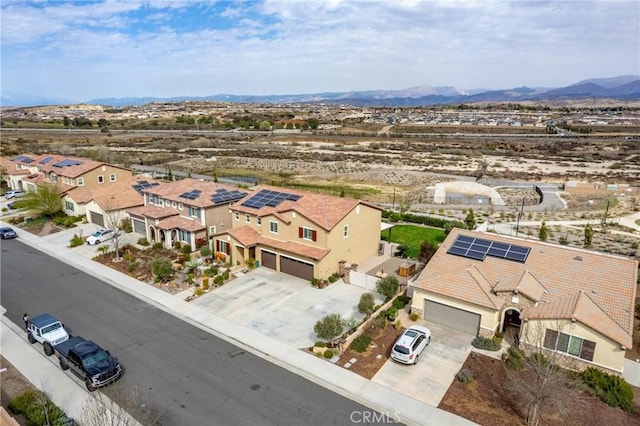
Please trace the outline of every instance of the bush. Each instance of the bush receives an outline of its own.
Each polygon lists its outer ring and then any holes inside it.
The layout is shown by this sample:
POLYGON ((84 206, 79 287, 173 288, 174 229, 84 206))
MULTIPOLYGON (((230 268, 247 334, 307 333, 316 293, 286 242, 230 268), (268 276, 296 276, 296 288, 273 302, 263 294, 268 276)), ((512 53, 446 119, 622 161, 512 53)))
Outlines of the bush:
POLYGON ((80 235, 76 234, 74 234, 74 235, 70 241, 69 247, 71 248, 81 246, 83 245, 85 241, 84 240, 80 235))
POLYGON ((349 348, 359 353, 365 352, 368 348, 371 342, 371 337, 367 334, 361 334, 354 339, 349 346, 349 348))
POLYGON ((329 284, 330 283, 335 283, 340 278, 338 274, 336 273, 335 273, 328 277, 329 284))
POLYGON ((388 318, 384 315, 380 314, 382 315, 377 316, 374 322, 375 327, 380 328, 382 329, 387 327, 389 323, 388 318))
POLYGON ((198 239, 197 237, 195 242, 196 246, 196 249, 200 249, 202 247, 207 245, 207 241, 206 238, 200 237, 198 239))
POLYGON ((635 412, 634 395, 632 388, 623 378, 615 375, 611 375, 593 367, 588 367, 581 375, 583 382, 588 385, 599 398, 608 405, 614 407, 618 407, 627 412, 635 412))
POLYGON ((208 257, 210 256, 212 252, 209 246, 205 245, 200 248, 200 253, 202 257, 208 257))
POLYGON ((384 313, 384 314, 390 321, 394 321, 397 315, 398 311, 398 310, 395 306, 391 306, 391 307, 387 309, 384 313))
POLYGON ((224 281, 222 275, 216 275, 213 280, 214 284, 219 285, 217 286, 223 285, 224 281))
POLYGON ((389 300, 396 295, 398 291, 399 285, 398 279, 394 276, 388 276, 377 281, 376 286, 376 291, 386 297, 386 300, 389 300))
POLYGON ((475 348, 492 351, 497 351, 501 349, 501 343, 493 339, 482 337, 476 337, 472 342, 472 346, 477 347, 475 348))
POLYGON ((153 244, 152 248, 156 250, 160 250, 164 248, 163 243, 161 242, 157 242, 153 244))
POLYGON ((9 409, 16 414, 23 414, 27 419, 27 425, 43 425, 47 424, 46 419, 48 418, 50 424, 61 424, 62 420, 66 417, 63 411, 50 401, 48 397, 43 393, 39 391, 29 391, 11 400, 9 404, 9 409), (47 415, 45 419, 45 409, 47 415))
POLYGON ((180 250, 182 246, 180 242, 181 241, 175 241, 173 244, 173 248, 176 250, 180 250))
POLYGON ((141 237, 143 238, 138 239, 137 244, 144 246, 148 246, 149 244, 149 242, 146 237, 141 237))
POLYGON ((401 295, 394 299, 393 304, 394 307, 399 310, 404 308, 405 305, 410 302, 411 299, 405 296, 401 295))
POLYGON ((187 244, 185 244, 182 246, 182 250, 183 254, 188 255, 186 254, 191 254, 193 250, 192 251, 191 245, 187 244))
POLYGON ((412 312, 410 315, 410 319, 413 321, 417 321, 419 317, 419 314, 415 312, 412 312))
POLYGON ((172 277, 173 273, 173 269, 171 260, 169 258, 160 256, 153 259, 151 264, 151 268, 152 272, 156 278, 160 281, 168 281, 172 277))
POLYGON ((324 358, 329 359, 333 358, 334 354, 334 352, 332 350, 328 349, 324 352, 324 358))
POLYGON ((225 281, 229 280, 230 276, 230 272, 227 270, 225 270, 222 274, 222 276, 224 280, 225 281))
POLYGON ((204 271, 204 273, 207 276, 216 276, 218 273, 218 269, 214 264, 204 271))
POLYGON ((325 342, 319 341, 314 344, 315 347, 325 347, 327 346, 325 342))
POLYGON ((459 382, 463 383, 467 383, 473 380, 473 374, 471 370, 467 369, 462 369, 456 374, 456 378, 459 382))
POLYGON ((510 346, 507 353, 506 366, 511 369, 516 370, 520 370, 524 369, 525 365, 524 360, 524 353, 519 349, 515 347, 510 346))
POLYGON ((194 290, 194 294, 197 296, 201 296, 203 293, 203 289, 200 287, 196 287, 194 290))
POLYGON ((380 304, 374 306, 374 310, 373 311, 375 312, 379 310, 380 309, 382 305, 380 304))

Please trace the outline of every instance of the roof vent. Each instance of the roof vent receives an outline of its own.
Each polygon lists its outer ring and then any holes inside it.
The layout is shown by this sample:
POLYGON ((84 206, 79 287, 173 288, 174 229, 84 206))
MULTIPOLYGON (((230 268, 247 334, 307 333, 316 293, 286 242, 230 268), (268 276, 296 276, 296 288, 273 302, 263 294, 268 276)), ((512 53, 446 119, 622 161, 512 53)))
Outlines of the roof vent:
POLYGON ((582 261, 584 259, 580 256, 576 256, 575 258, 574 256, 574 260, 578 261, 582 261))

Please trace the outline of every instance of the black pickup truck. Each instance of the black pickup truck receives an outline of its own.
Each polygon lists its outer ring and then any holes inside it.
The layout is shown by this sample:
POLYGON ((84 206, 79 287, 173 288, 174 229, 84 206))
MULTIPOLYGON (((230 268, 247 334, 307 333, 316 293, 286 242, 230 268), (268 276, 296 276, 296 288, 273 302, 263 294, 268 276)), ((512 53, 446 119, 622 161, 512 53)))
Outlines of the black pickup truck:
POLYGON ((122 375, 122 368, 119 362, 106 351, 95 343, 78 336, 74 336, 54 347, 59 360, 60 367, 64 370, 71 369, 72 372, 85 381, 86 389, 91 392, 116 380, 122 375))

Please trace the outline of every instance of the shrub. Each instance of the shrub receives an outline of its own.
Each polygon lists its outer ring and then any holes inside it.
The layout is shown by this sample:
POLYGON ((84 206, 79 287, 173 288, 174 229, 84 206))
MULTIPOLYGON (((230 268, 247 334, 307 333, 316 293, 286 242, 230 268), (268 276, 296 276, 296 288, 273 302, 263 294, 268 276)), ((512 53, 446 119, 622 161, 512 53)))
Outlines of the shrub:
POLYGON ((227 270, 225 270, 222 274, 222 276, 224 280, 225 281, 229 280, 230 276, 230 272, 227 270))
POLYGON ((373 313, 375 301, 373 293, 363 293, 360 298, 357 308, 359 313, 363 314, 367 317, 373 313))
POLYGON ((127 269, 128 272, 131 273, 135 270, 138 265, 138 262, 133 262, 128 264, 127 269))
POLYGON ((146 237, 141 237, 143 238, 138 239, 137 244, 144 246, 148 246, 149 244, 149 242, 146 237))
POLYGON ((196 245, 196 249, 200 249, 202 247, 207 245, 207 241, 205 238, 199 237, 200 238, 196 238, 195 245, 196 245))
POLYGON ((391 306, 391 307, 387 309, 384 313, 384 314, 390 321, 394 321, 397 315, 398 311, 398 310, 395 306, 391 306))
POLYGON ((153 259, 151 266, 152 272, 157 279, 161 281, 167 281, 172 277, 173 273, 172 263, 170 259, 166 257, 161 256, 153 259))
POLYGON ((467 383, 473 380, 473 374, 471 370, 464 368, 466 369, 462 369, 456 374, 456 378, 459 382, 463 383, 467 383))
POLYGON ((393 306, 399 310, 404 308, 404 307, 411 299, 405 296, 401 295, 397 297, 396 297, 393 302, 393 306))
POLYGON ((63 411, 50 401, 48 397, 43 393, 39 391, 29 391, 11 400, 9 404, 9 409, 16 414, 23 414, 27 419, 27 424, 32 425, 42 425, 47 424, 46 420, 48 419, 50 424, 61 424, 63 418, 66 417, 63 411))
POLYGON ((202 285, 204 290, 208 290, 209 288, 209 278, 208 276, 204 276, 202 280, 202 285))
POLYGON ((325 342, 319 341, 314 344, 315 347, 325 347, 327 346, 325 342))
POLYGON ((224 281, 222 275, 216 275, 214 278, 214 284, 219 285, 223 285, 224 281))
POLYGON ((334 352, 332 350, 328 349, 324 351, 324 358, 329 359, 333 358, 334 354, 334 352))
POLYGON ((377 281, 376 286, 376 291, 386 297, 386 300, 389 300, 398 293, 399 284, 398 279, 394 276, 388 276, 377 281))
POLYGON ((386 328, 388 325, 389 324, 388 319, 385 315, 378 315, 374 321, 374 323, 375 327, 380 328, 386 328))
POLYGON ((493 339, 482 337, 476 337, 472 342, 472 346, 477 347, 475 348, 492 351, 497 351, 501 349, 501 343, 493 339))
POLYGON ((173 244, 173 248, 176 250, 180 250, 182 246, 180 242, 181 241, 175 241, 173 244))
POLYGON ((412 312, 410 315, 410 319, 413 321, 417 321, 419 317, 419 314, 415 312, 412 312))
POLYGON ((200 248, 200 253, 202 257, 208 257, 210 256, 212 252, 209 246, 205 245, 200 248))
POLYGON ((402 326, 402 323, 400 319, 399 318, 395 321, 394 326, 394 328, 397 330, 401 330, 402 326))
POLYGON ((623 410, 629 412, 635 412, 634 395, 632 388, 624 379, 618 376, 609 374, 592 367, 589 367, 581 374, 583 382, 587 384, 600 399, 608 405, 614 407, 619 407, 623 410))
POLYGON ((192 251, 191 245, 187 244, 185 244, 182 246, 182 250, 183 254, 188 255, 186 254, 191 254, 193 250, 192 251))
POLYGON ((382 305, 379 304, 374 306, 374 310, 373 310, 374 312, 378 311, 381 307, 382 305))
POLYGON ((524 360, 524 353, 519 349, 515 347, 510 346, 507 353, 506 366, 511 369, 516 370, 520 370, 524 369, 525 365, 524 360))
POLYGON ((338 281, 339 277, 340 278, 338 274, 336 273, 335 273, 328 277, 328 279, 329 283, 333 283, 337 281, 338 281))
POLYGON ((84 240, 80 235, 76 234, 74 234, 74 235, 70 241, 69 247, 71 248, 83 245, 85 241, 84 240))
POLYGON ((371 337, 366 333, 358 336, 352 341, 349 347, 353 350, 359 353, 365 352, 368 348, 371 342, 371 337))
POLYGON ((194 294, 197 296, 201 296, 203 293, 203 289, 200 287, 196 287, 194 290, 194 294))
POLYGON ((218 269, 214 264, 204 271, 204 273, 207 276, 214 276, 218 274, 218 269))
POLYGON ((118 226, 119 229, 124 233, 131 233, 133 230, 132 222, 131 220, 127 218, 123 218, 120 222, 118 226))
POLYGON ((152 248, 155 250, 160 250, 164 248, 163 243, 161 242, 157 242, 153 244, 152 248))

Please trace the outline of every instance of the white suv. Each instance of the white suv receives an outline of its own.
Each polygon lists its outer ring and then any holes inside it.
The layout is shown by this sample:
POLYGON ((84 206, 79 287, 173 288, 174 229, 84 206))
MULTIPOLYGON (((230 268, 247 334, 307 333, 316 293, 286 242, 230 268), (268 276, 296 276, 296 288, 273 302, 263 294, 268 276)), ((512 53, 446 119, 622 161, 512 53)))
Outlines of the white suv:
POLYGON ((6 192, 5 193, 4 195, 7 200, 23 196, 24 195, 24 191, 20 190, 10 190, 6 192))
POLYGON ((398 339, 394 345, 391 352, 391 358, 398 362, 406 364, 414 364, 418 362, 419 355, 430 342, 431 338, 431 334, 428 328, 420 326, 410 326, 398 339))

